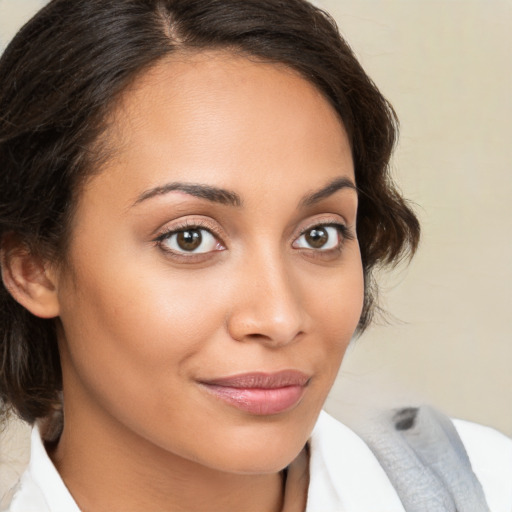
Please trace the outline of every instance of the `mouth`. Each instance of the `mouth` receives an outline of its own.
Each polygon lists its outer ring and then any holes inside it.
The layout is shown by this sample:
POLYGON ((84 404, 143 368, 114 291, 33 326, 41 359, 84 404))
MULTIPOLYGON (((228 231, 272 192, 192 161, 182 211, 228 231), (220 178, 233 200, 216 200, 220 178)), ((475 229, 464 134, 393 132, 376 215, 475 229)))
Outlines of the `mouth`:
POLYGON ((208 392, 217 398, 243 411, 259 416, 278 414, 290 410, 300 402, 311 378, 302 372, 294 370, 286 370, 275 373, 265 373, 261 372, 249 373, 209 380, 200 382, 201 386, 208 392))

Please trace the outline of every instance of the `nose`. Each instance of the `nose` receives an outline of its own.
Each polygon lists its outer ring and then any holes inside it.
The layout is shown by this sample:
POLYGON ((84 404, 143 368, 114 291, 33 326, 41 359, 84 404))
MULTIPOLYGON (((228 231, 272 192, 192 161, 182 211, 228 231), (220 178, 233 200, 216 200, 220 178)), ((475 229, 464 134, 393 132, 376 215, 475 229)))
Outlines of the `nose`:
POLYGON ((298 284, 284 264, 271 258, 261 258, 260 261, 246 262, 240 270, 240 277, 232 304, 232 308, 227 321, 229 334, 237 341, 257 341, 272 347, 279 347, 295 341, 300 335, 305 333, 307 326, 307 314, 303 306, 298 284))

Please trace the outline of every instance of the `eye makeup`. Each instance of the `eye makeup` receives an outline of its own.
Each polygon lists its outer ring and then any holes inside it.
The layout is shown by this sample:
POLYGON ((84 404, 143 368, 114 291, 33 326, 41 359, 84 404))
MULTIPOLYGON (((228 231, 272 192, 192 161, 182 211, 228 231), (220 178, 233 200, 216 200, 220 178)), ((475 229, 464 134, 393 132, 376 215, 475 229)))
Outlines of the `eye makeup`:
MULTIPOLYGON (((165 254, 178 262, 185 263, 194 263, 203 262, 213 257, 217 253, 227 250, 227 246, 224 242, 216 222, 209 222, 205 219, 190 218, 180 223, 172 225, 161 232, 153 241, 165 254)), ((346 241, 355 239, 355 235, 349 227, 343 223, 324 220, 318 218, 300 230, 299 235, 295 236, 291 244, 292 248, 301 252, 310 257, 317 257, 327 260, 334 259, 340 255, 346 241)))

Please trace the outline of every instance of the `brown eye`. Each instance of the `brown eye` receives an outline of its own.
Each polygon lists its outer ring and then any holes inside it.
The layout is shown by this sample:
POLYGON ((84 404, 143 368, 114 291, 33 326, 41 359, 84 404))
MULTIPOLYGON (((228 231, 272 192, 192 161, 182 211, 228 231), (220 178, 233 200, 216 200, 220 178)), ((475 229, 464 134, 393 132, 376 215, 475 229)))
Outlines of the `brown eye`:
POLYGON ((325 251, 339 247, 343 239, 342 232, 345 226, 339 225, 320 225, 309 229, 302 234, 293 244, 293 248, 306 249, 315 249, 321 251, 325 251))
POLYGON ((225 249, 222 245, 212 233, 206 229, 198 227, 192 227, 168 232, 160 236, 158 240, 161 247, 171 252, 184 254, 189 253, 200 254, 225 249))
POLYGON ((176 242, 179 248, 185 251, 193 251, 200 247, 203 238, 200 230, 194 229, 195 230, 190 230, 178 232, 177 235, 176 242))
POLYGON ((329 238, 328 234, 325 228, 320 227, 318 228, 314 228, 310 230, 305 233, 305 239, 308 244, 313 248, 321 249, 327 242, 329 238))

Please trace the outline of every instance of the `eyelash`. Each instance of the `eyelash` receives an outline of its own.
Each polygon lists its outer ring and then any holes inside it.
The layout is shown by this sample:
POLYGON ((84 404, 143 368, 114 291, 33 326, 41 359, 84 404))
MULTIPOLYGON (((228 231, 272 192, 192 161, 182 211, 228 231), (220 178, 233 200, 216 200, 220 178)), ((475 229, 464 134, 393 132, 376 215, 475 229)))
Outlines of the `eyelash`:
MULTIPOLYGON (((220 235, 213 230, 209 224, 196 220, 192 221, 185 221, 182 225, 175 226, 158 235, 154 242, 165 252, 175 258, 190 262, 200 261, 204 259, 213 252, 220 252, 226 249, 225 245, 220 235), (200 253, 174 251, 168 247, 164 247, 165 242, 181 232, 197 230, 205 231, 215 238, 222 248, 200 253)), ((355 239, 355 236, 350 228, 344 224, 332 222, 318 222, 303 229, 295 239, 293 243, 296 243, 302 236, 315 229, 335 228, 340 236, 340 240, 336 247, 322 250, 322 249, 296 247, 296 249, 301 250, 320 257, 330 255, 341 251, 346 241, 355 239)))
MULTIPOLYGON (((353 233, 348 226, 345 225, 345 224, 333 222, 319 222, 321 223, 316 223, 303 229, 295 240, 297 240, 304 235, 309 232, 315 229, 329 228, 330 227, 336 229, 341 237, 341 241, 335 249, 341 249, 345 241, 353 240, 355 237, 353 233)), ((312 249, 313 251, 318 252, 327 252, 330 250, 312 249)))
POLYGON ((171 227, 172 229, 167 230, 158 235, 154 242, 166 253, 172 255, 172 257, 183 260, 187 262, 192 262, 199 261, 207 257, 210 253, 225 250, 225 245, 221 236, 213 230, 211 226, 207 223, 196 220, 191 221, 186 221, 179 225, 171 227), (223 248, 212 251, 200 253, 174 251, 168 247, 164 247, 165 241, 170 239, 181 232, 193 231, 196 230, 207 231, 211 237, 212 235, 223 248))

